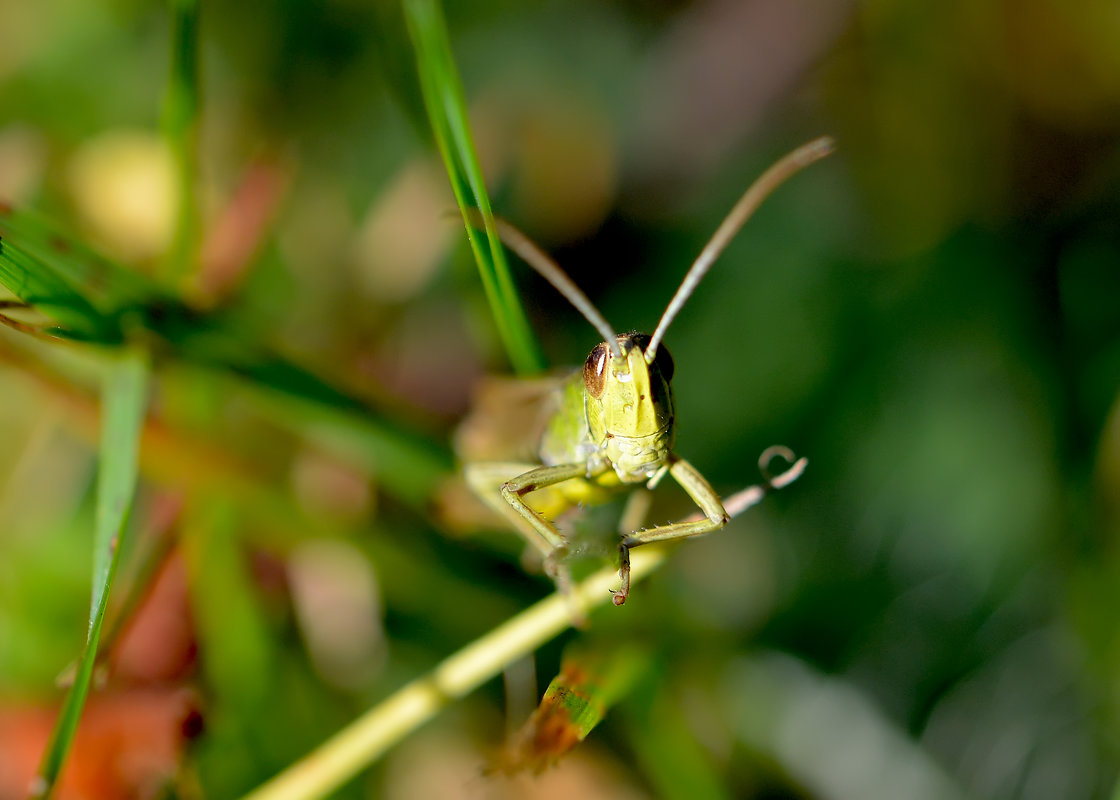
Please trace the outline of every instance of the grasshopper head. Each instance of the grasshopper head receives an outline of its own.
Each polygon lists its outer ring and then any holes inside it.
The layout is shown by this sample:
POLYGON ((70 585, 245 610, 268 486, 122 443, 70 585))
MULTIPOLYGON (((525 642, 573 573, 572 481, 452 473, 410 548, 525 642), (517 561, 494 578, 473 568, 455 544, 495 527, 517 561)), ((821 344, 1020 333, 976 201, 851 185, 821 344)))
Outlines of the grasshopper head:
POLYGON ((584 380, 587 393, 587 415, 592 437, 609 459, 619 477, 625 482, 638 482, 648 479, 665 463, 673 443, 674 415, 671 382, 674 366, 668 351, 662 348, 648 364, 644 352, 650 339, 648 335, 631 333, 617 336, 621 357, 614 356, 606 341, 593 348, 584 366, 584 380))
MULTIPOLYGON (((584 368, 587 420, 596 458, 609 460, 622 482, 635 483, 649 478, 667 463, 674 436, 672 395, 670 385, 673 370, 672 359, 660 346, 664 334, 708 270, 765 197, 795 173, 832 152, 836 143, 829 137, 820 137, 789 153, 773 165, 747 189, 692 264, 662 316, 652 336, 632 333, 613 336, 614 329, 564 271, 521 232, 502 220, 493 220, 493 231, 564 296, 605 339, 590 354, 584 368)), ((589 461, 589 470, 600 465, 589 461)))

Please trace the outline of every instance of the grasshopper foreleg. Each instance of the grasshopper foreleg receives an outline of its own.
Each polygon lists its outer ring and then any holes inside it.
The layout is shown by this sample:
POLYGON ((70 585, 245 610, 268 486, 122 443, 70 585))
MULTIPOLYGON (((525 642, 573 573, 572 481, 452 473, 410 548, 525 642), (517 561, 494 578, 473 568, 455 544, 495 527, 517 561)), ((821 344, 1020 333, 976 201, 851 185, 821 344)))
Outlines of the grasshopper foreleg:
POLYGON ((468 483, 487 504, 511 521, 514 527, 543 557, 545 572, 553 578, 559 591, 573 598, 570 574, 564 559, 568 552, 567 540, 545 514, 555 515, 571 507, 571 500, 564 496, 559 485, 572 480, 587 478, 587 466, 583 463, 549 466, 544 466, 515 462, 471 464, 465 468, 465 476, 468 483), (536 508, 527 504, 527 495, 540 491, 533 501, 536 508), (544 515, 537 508, 546 509, 544 515))
POLYGON ((536 467, 504 483, 500 488, 500 495, 525 524, 518 527, 530 534, 529 538, 543 554, 546 573, 553 577, 561 591, 571 596, 571 579, 567 566, 563 560, 568 551, 566 540, 555 526, 525 502, 525 496, 532 492, 559 484, 572 479, 583 478, 586 474, 586 465, 577 463, 564 465, 536 467))

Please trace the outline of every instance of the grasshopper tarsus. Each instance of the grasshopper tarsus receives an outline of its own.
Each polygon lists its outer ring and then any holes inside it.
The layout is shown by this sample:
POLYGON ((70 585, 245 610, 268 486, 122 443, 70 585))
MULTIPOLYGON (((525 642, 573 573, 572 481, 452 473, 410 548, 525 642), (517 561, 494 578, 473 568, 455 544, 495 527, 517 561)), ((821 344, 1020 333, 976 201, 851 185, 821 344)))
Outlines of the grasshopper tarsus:
POLYGON ((621 581, 619 589, 612 593, 612 598, 614 606, 620 606, 626 603, 630 590, 631 574, 629 547, 625 542, 619 544, 619 563, 620 561, 619 573, 621 581))

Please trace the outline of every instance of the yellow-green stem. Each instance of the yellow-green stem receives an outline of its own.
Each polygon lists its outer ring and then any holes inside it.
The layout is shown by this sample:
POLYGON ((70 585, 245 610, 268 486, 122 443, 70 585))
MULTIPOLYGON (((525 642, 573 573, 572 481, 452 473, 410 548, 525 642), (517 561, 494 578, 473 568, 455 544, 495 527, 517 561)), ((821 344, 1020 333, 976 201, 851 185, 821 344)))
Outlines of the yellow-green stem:
MULTIPOLYGON (((572 602, 558 594, 553 594, 449 657, 428 674, 410 683, 331 738, 306 757, 247 796, 244 800, 303 800, 324 796, 374 761, 391 746, 432 717, 448 703, 467 694, 489 679, 499 674, 508 664, 532 652, 572 624, 572 602)), ((607 603, 618 582, 617 570, 612 567, 600 570, 579 584, 574 591, 574 602, 587 611, 607 603)), ((632 563, 632 580, 637 581, 653 571, 664 561, 666 549, 650 546, 634 553, 632 563)))

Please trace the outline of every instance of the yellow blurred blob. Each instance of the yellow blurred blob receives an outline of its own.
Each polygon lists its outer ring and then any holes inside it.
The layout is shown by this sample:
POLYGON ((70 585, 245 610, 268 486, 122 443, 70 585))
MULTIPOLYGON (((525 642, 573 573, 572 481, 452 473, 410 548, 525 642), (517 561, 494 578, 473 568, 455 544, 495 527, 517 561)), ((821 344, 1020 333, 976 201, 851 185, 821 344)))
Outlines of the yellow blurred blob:
POLYGON ((0 200, 11 203, 25 203, 40 186, 45 169, 46 159, 46 146, 42 134, 31 126, 19 124, 14 124, 0 129, 0 200))
POLYGON ((1007 5, 1003 28, 1006 38, 1005 79, 1033 112, 1066 129, 1090 129, 1115 125, 1117 104, 1120 100, 1120 6, 1111 0, 1089 0, 1079 3, 1068 3, 1057 0, 1026 0, 1007 5))
POLYGON ((81 147, 71 161, 68 173, 69 185, 76 207, 91 235, 104 247, 120 258, 133 262, 150 260, 166 251, 173 235, 177 208, 174 167, 171 154, 160 137, 154 133, 131 130, 115 130, 100 135, 81 147))
POLYGON ((614 131, 605 113, 584 99, 557 93, 548 98, 548 102, 536 104, 516 121, 515 162, 512 168, 513 197, 524 225, 545 241, 566 241, 591 234, 601 225, 613 204, 617 187, 617 154, 614 131))
POLYGON ((615 202, 618 184, 619 159, 616 130, 607 111, 593 99, 560 85, 541 86, 532 95, 507 85, 494 86, 471 105, 471 118, 479 159, 490 191, 499 198, 496 214, 512 219, 542 245, 573 241, 593 234, 601 225, 615 202), (509 200, 500 197, 508 186, 509 200))
POLYGON ((312 661, 322 676, 336 686, 355 689, 369 685, 382 665, 386 654, 385 634, 381 621, 383 613, 378 581, 366 558, 353 544, 339 540, 313 540, 300 543, 290 553, 287 564, 294 608, 312 661))
POLYGON ((371 208, 355 240, 352 259, 365 288, 382 302, 404 301, 423 289, 442 262, 454 236, 462 236, 462 227, 455 218, 441 219, 445 215, 456 210, 445 172, 432 160, 424 159, 407 164, 390 183, 371 208))

